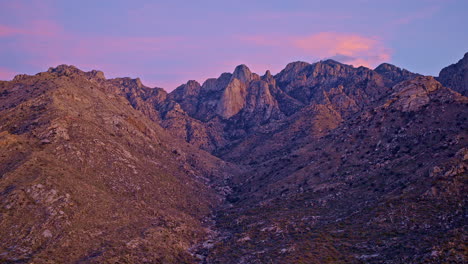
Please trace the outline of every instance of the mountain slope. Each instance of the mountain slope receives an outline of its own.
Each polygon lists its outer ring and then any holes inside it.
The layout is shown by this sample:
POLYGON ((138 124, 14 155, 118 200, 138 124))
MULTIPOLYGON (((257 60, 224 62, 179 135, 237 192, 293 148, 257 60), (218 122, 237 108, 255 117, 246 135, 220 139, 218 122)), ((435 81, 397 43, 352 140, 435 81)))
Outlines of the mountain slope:
POLYGON ((192 262, 191 257, 187 252, 188 248, 206 233, 200 222, 220 200, 221 196, 208 186, 211 180, 222 179, 235 170, 232 166, 188 145, 169 135, 159 126, 131 107, 127 99, 116 94, 106 93, 104 79, 93 72, 85 73, 69 66, 60 66, 35 76, 19 76, 14 81, 1 83, 0 110, 1 174, 0 191, 1 195, 0 242, 3 262, 25 263, 66 262, 78 263, 127 262, 173 263, 192 262))
POLYGON ((466 235, 465 217, 468 158, 468 128, 466 120, 468 113, 468 99, 442 86, 431 77, 419 77, 414 80, 401 83, 394 88, 394 92, 383 104, 346 121, 325 136, 303 145, 290 153, 274 156, 260 163, 251 171, 233 179, 234 192, 228 200, 234 204, 219 211, 217 225, 221 233, 208 254, 209 263, 236 263, 239 258, 246 263, 420 263, 427 261, 437 263, 444 261, 462 264, 466 251, 462 245, 466 235))

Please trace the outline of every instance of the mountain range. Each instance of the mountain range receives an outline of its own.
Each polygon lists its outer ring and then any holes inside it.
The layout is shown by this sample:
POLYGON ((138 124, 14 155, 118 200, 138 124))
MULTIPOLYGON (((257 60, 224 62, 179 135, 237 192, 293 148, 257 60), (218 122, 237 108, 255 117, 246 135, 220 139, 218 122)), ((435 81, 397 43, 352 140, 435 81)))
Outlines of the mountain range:
POLYGON ((201 84, 192 80, 168 93, 164 89, 146 87, 139 79, 123 78, 106 79, 102 71, 85 72, 73 66, 61 65, 35 75, 17 75, 12 81, 0 81, 0 261, 4 263, 467 263, 467 241, 468 96, 468 52, 460 61, 441 70, 439 77, 423 76, 384 62, 375 69, 356 67, 328 59, 314 63, 292 62, 276 75, 252 73, 246 65, 238 65, 232 73, 224 73, 201 84))

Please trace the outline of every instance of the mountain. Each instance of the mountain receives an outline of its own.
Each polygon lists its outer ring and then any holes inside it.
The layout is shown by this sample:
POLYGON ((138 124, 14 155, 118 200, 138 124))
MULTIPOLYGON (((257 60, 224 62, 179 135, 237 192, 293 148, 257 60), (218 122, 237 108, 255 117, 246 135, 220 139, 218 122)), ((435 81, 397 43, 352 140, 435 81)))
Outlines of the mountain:
POLYGON ((466 195, 468 159, 468 98, 463 93, 463 78, 466 68, 466 54, 463 60, 442 70, 438 78, 420 75, 387 63, 372 69, 350 66, 330 59, 314 63, 292 62, 276 75, 254 73, 245 65, 238 65, 232 73, 224 73, 201 84, 192 80, 167 93, 163 88, 147 88, 139 79, 123 78, 107 79, 101 71, 84 72, 72 66, 62 65, 32 76, 18 75, 12 81, 0 83, 0 260, 7 263, 373 263, 464 263, 466 259, 466 195))
POLYGON ((383 63, 376 68, 375 69, 376 72, 387 78, 391 80, 395 83, 397 83, 405 80, 412 79, 421 75, 413 73, 405 69, 402 69, 393 65, 387 63, 383 63))
POLYGON ((452 89, 462 94, 463 95, 468 96, 468 53, 465 53, 464 57, 455 64, 453 64, 445 68, 440 71, 438 79, 443 85, 452 89))
MULTIPOLYGON (((194 81, 190 81, 171 92, 162 103, 165 107, 156 106, 161 113, 162 118, 160 122, 162 126, 185 139, 186 141, 218 156, 231 152, 233 147, 251 136, 280 128, 293 119, 312 111, 333 115, 334 123, 342 118, 362 110, 366 105, 377 100, 389 92, 391 86, 402 80, 406 80, 418 75, 387 64, 378 67, 384 74, 362 67, 356 68, 331 60, 311 64, 300 62, 295 62, 288 65, 278 75, 274 76, 268 71, 262 76, 252 73, 248 67, 244 65, 237 66, 233 73, 223 73, 219 78, 208 79, 201 85, 194 81)), ((320 130, 326 130, 329 125, 325 125, 320 130)))
POLYGON ((466 217, 463 212, 466 207, 467 145, 467 98, 443 87, 431 77, 420 77, 395 85, 393 94, 381 103, 343 122, 325 136, 289 149, 290 152, 268 155, 248 173, 233 179, 234 191, 227 200, 233 204, 218 211, 217 226, 221 234, 208 255, 210 262, 235 263, 240 258, 246 263, 437 263, 443 262, 462 263, 464 258, 463 240, 466 234, 466 217))
POLYGON ((265 151, 276 152, 283 148, 288 148, 298 140, 307 141, 322 135, 339 124, 344 119, 362 110, 390 93, 392 86, 400 81, 413 78, 417 75, 388 64, 378 67, 381 73, 364 67, 356 68, 331 60, 311 64, 304 62, 296 62, 288 64, 285 69, 275 76, 268 71, 262 76, 253 73, 244 65, 237 66, 233 73, 223 73, 218 79, 209 79, 202 85, 192 81, 179 87, 169 94, 164 104, 171 107, 163 109, 161 125, 174 133, 178 134, 188 142, 227 160, 238 162, 241 157, 248 163, 265 157, 265 151), (260 153, 254 158, 256 152, 260 153), (266 145, 266 150, 261 146, 266 145))
POLYGON ((229 177, 236 168, 170 135, 156 123, 147 118, 143 113, 133 108, 127 98, 115 93, 109 93, 110 87, 126 95, 134 86, 142 97, 150 93, 153 97, 159 91, 145 89, 138 80, 120 79, 107 81, 100 72, 83 72, 71 66, 60 66, 34 76, 17 76, 13 81, 0 83, 1 164, 0 168, 1 212, 0 225, 1 257, 3 263, 95 263, 123 261, 139 263, 143 260, 150 263, 167 262, 181 263, 194 261, 187 251, 194 242, 204 237, 206 232, 202 225, 203 219, 221 199, 221 195, 210 185, 229 177))

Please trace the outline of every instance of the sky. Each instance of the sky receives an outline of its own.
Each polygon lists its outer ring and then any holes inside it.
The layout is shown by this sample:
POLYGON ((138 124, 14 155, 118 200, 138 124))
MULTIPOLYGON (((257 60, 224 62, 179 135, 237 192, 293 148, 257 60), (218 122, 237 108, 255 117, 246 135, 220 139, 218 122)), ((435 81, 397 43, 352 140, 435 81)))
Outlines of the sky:
POLYGON ((262 75, 267 69, 276 74, 289 63, 295 61, 305 61, 310 63, 329 58, 348 64, 374 68, 385 61, 418 73, 437 76, 441 68, 459 61, 468 50, 468 0, 291 0, 249 1, 199 0, 195 1, 95 0, 66 1, 54 0, 0 0, 0 80, 9 80, 19 73, 34 74, 62 64, 73 65, 85 71, 95 69, 104 71, 107 78, 120 77, 139 77, 147 87, 162 87, 169 91, 190 80, 196 80, 201 83, 208 78, 218 77, 222 72, 232 72, 237 65, 245 64, 253 71, 262 75))

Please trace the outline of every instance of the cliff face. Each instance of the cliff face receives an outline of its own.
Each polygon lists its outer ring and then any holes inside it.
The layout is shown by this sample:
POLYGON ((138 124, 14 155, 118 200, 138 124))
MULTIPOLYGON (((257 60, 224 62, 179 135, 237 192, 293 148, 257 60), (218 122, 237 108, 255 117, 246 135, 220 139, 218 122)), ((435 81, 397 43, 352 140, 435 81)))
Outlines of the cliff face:
POLYGON ((327 263, 419 263, 466 262, 464 243, 466 235, 466 182, 468 154, 468 98, 462 95, 467 55, 463 60, 442 70, 439 78, 418 75, 389 64, 382 64, 374 70, 362 67, 356 68, 331 60, 314 63, 293 62, 274 77, 268 70, 262 77, 252 72, 244 65, 201 84, 191 80, 169 93, 160 88, 147 88, 139 79, 123 78, 107 79, 101 71, 84 72, 72 66, 62 65, 34 76, 18 75, 13 81, 0 83, 0 260, 7 263, 116 263, 327 263))

